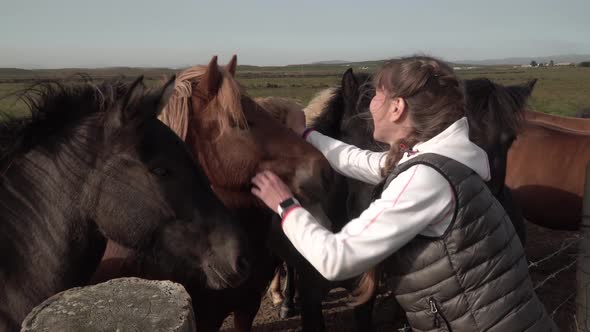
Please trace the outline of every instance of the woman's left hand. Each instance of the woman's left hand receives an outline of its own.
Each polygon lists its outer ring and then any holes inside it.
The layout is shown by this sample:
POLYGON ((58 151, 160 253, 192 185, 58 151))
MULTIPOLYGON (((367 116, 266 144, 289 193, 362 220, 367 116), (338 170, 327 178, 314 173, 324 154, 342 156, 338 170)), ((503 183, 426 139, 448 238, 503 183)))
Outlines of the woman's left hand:
POLYGON ((263 201, 269 208, 278 213, 277 209, 280 203, 289 198, 294 196, 288 187, 277 175, 270 171, 264 171, 257 174, 252 180, 253 186, 251 190, 252 193, 263 201))

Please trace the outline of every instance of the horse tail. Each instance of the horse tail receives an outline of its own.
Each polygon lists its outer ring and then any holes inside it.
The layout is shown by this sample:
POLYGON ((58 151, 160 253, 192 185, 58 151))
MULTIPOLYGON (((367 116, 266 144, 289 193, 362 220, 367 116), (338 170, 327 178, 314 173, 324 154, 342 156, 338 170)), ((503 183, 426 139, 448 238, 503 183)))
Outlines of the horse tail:
POLYGON ((379 281, 377 267, 374 267, 368 271, 364 273, 360 276, 355 289, 351 291, 351 298, 347 304, 351 306, 358 306, 364 304, 374 297, 377 291, 379 281))

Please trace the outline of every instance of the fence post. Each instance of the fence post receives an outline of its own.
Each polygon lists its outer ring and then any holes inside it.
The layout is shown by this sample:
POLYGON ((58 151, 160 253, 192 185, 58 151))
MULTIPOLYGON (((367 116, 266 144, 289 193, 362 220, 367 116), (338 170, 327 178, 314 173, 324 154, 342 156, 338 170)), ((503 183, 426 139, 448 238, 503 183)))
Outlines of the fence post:
POLYGON ((586 168, 585 187, 583 201, 582 220, 580 228, 582 238, 579 245, 577 265, 577 283, 576 306, 576 315, 578 327, 578 331, 586 332, 590 332, 590 160, 586 168))

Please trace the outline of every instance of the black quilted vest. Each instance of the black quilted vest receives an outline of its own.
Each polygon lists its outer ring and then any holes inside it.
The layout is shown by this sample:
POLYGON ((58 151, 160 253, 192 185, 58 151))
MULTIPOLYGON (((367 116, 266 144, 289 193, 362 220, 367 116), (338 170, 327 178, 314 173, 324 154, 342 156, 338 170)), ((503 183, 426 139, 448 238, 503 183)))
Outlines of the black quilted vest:
POLYGON ((423 164, 436 170, 448 180, 454 192, 455 204, 454 218, 446 231, 441 237, 432 238, 419 235, 385 261, 388 277, 387 282, 404 310, 413 331, 442 331, 467 332, 480 331, 501 332, 524 331, 559 331, 533 290, 523 248, 508 216, 500 204, 491 193, 481 178, 472 170, 459 162, 440 155, 430 153, 418 156, 398 166, 382 184, 383 189, 400 173, 417 164, 423 164))

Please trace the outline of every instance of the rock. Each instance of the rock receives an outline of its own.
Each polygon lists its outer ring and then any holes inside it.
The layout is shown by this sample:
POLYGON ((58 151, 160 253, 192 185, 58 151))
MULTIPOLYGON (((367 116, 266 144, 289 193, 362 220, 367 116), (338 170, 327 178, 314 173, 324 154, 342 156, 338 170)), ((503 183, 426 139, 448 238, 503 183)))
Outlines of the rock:
POLYGON ((51 297, 33 309, 27 316, 23 322, 21 332, 62 331, 121 331, 164 331, 191 332, 195 331, 195 320, 190 297, 182 285, 169 281, 155 281, 136 278, 119 278, 92 286, 73 288, 57 294, 51 297))

